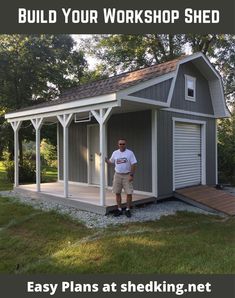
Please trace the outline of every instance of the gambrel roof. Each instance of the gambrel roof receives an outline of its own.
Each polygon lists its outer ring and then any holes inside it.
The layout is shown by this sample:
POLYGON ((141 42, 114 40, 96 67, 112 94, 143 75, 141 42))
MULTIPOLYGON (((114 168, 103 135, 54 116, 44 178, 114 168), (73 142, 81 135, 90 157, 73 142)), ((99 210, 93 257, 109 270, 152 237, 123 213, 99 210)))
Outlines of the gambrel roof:
POLYGON ((202 53, 197 53, 187 56, 182 56, 174 60, 133 71, 126 72, 121 74, 104 79, 99 80, 66 90, 60 95, 58 99, 22 109, 6 114, 6 118, 9 119, 24 116, 42 114, 50 112, 82 107, 87 106, 93 106, 98 104, 123 100, 134 101, 140 100, 130 95, 134 92, 155 84, 158 84, 166 80, 171 80, 167 102, 155 101, 155 103, 143 99, 142 102, 148 104, 154 104, 159 107, 171 108, 171 103, 172 95, 175 87, 175 83, 180 65, 184 63, 191 62, 195 65, 208 81, 211 95, 215 118, 226 117, 230 116, 229 112, 226 106, 224 96, 221 77, 208 60, 202 53))

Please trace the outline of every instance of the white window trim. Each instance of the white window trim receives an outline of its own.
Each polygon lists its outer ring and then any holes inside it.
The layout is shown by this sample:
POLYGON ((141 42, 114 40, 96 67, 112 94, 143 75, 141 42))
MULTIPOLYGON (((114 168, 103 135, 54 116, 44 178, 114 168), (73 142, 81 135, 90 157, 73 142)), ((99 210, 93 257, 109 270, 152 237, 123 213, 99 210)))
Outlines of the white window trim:
POLYGON ((189 75, 186 75, 185 73, 185 100, 196 102, 196 78, 189 75), (188 95, 187 81, 189 80, 193 81, 194 87, 194 96, 192 97, 188 95))

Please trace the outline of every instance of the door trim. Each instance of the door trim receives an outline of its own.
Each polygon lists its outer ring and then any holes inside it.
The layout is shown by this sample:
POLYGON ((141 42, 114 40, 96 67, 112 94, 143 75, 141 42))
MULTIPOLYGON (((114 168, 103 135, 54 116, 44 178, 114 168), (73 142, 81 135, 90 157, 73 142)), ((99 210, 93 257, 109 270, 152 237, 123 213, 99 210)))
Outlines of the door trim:
POLYGON ((202 168, 201 175, 201 183, 202 185, 206 185, 206 121, 195 120, 184 118, 180 118, 172 117, 173 124, 172 127, 172 139, 173 137, 172 146, 172 159, 173 187, 173 191, 175 191, 175 153, 174 148, 175 150, 175 123, 177 122, 181 122, 191 124, 199 124, 201 129, 201 170, 202 168))

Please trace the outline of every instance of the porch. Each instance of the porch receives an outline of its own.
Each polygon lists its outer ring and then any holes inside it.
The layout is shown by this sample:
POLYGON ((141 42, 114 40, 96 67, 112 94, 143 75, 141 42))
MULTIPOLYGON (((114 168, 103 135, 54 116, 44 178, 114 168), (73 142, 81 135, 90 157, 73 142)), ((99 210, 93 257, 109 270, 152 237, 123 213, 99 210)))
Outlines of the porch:
MULTIPOLYGON (((115 209, 116 207, 115 195, 112 193, 111 189, 105 189, 106 204, 103 206, 100 205, 100 189, 98 186, 82 184, 73 183, 69 182, 69 188, 68 197, 64 199, 64 186, 63 182, 54 182, 52 183, 41 183, 41 191, 38 193, 36 184, 21 185, 14 188, 15 191, 26 196, 30 196, 36 200, 37 198, 44 199, 47 201, 51 201, 67 206, 87 211, 92 212, 98 213, 103 215, 115 209)), ((133 193, 133 206, 138 205, 146 203, 152 202, 156 199, 146 194, 133 193)), ((123 195, 123 205, 125 205, 126 200, 124 192, 123 195)))
POLYGON ((148 105, 136 102, 126 101, 121 104, 118 102, 113 104, 91 105, 82 108, 80 107, 72 110, 54 111, 50 113, 44 112, 38 118, 36 114, 37 110, 29 111, 34 115, 25 115, 8 120, 11 124, 14 131, 14 165, 15 169, 14 186, 17 191, 31 192, 35 197, 37 192, 39 197, 54 197, 61 202, 68 205, 72 201, 75 208, 105 214, 114 209, 116 204, 115 197, 107 187, 111 185, 111 181, 113 173, 113 169, 109 170, 105 161, 105 157, 110 155, 115 148, 115 142, 120 133, 119 129, 114 130, 112 126, 119 127, 120 119, 121 115, 126 115, 126 120, 129 124, 125 126, 125 134, 131 141, 131 145, 135 144, 140 152, 140 164, 150 165, 145 170, 145 175, 140 171, 136 175, 134 189, 137 190, 133 199, 133 204, 153 201, 148 198, 157 198, 157 163, 156 146, 157 104, 148 105), (19 185, 19 133, 21 125, 25 120, 30 120, 35 130, 36 156, 36 184, 30 185, 19 185), (41 130, 42 126, 51 123, 57 123, 57 137, 58 183, 54 184, 47 184, 41 183, 41 159, 40 152, 41 130), (127 113, 133 114, 147 112, 144 119, 145 127, 138 121, 129 122, 131 117, 127 113), (109 143, 110 137, 110 131, 112 131, 112 144, 109 143), (143 138, 143 142, 140 142, 140 128, 143 138), (148 121, 148 134, 144 131, 148 121), (138 125, 138 134, 133 133, 138 125), (144 151, 149 154, 143 154, 143 144, 145 146, 144 151), (110 125, 112 116, 114 120, 110 125), (147 156, 149 160, 145 160, 147 156))

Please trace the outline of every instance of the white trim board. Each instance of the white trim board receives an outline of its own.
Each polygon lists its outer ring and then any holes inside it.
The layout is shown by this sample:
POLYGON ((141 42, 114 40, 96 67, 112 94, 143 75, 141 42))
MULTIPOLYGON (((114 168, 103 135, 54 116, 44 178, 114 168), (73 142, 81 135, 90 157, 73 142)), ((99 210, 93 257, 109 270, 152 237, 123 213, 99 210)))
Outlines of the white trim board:
POLYGON ((57 179, 59 182, 60 176, 60 138, 59 125, 60 125, 58 121, 57 123, 57 179))
POLYGON ((173 180, 173 191, 175 191, 175 147, 175 123, 177 122, 181 122, 191 124, 197 124, 201 125, 201 170, 202 168, 201 175, 201 183, 202 185, 206 185, 206 121, 195 120, 184 118, 180 118, 172 117, 173 124, 172 131, 173 140, 172 145, 172 170, 173 176, 172 174, 173 180))
MULTIPOLYGON (((36 106, 33 108, 28 110, 9 113, 5 114, 5 118, 10 120, 11 119, 25 117, 25 116, 29 118, 26 119, 30 119, 29 117, 37 115, 38 118, 42 113, 42 116, 51 112, 53 113, 48 115, 54 115, 60 114, 62 113, 58 111, 62 111, 64 112, 66 110, 66 114, 72 112, 67 111, 67 110, 72 109, 86 107, 86 109, 82 111, 88 111, 95 105, 102 104, 110 102, 113 102, 117 101, 115 92, 111 94, 99 96, 83 99, 74 100, 66 103, 57 104, 53 105, 49 105, 45 107, 37 108, 36 106), (55 111, 59 113, 54 114, 55 111)), ((98 109, 98 107, 95 108, 98 109)))
POLYGON ((199 116, 204 117, 211 118, 215 119, 216 117, 214 115, 201 113, 197 112, 193 112, 179 109, 173 108, 163 108, 161 109, 162 111, 173 112, 181 114, 185 114, 195 116, 199 116))
MULTIPOLYGON (((50 112, 51 113, 38 114, 37 117, 47 118, 48 117, 57 117, 58 115, 69 114, 73 114, 81 112, 87 112, 93 110, 98 110, 102 108, 117 107, 121 106, 120 105, 120 101, 118 100, 116 100, 116 101, 104 103, 102 104, 86 106, 79 108, 80 107, 76 108, 67 110, 50 112)), ((28 120, 35 118, 35 115, 20 117, 10 118, 6 118, 6 115, 5 116, 5 117, 7 120, 9 122, 20 119, 21 121, 28 120)))
POLYGON ((122 100, 126 100, 134 102, 137 102, 143 104, 147 104, 157 107, 159 106, 168 107, 168 104, 165 102, 157 100, 152 99, 148 99, 134 96, 126 95, 122 97, 122 100))
POLYGON ((157 110, 155 109, 156 110, 152 110, 151 120, 152 130, 152 190, 153 196, 157 198, 158 196, 158 159, 157 161, 158 155, 158 145, 157 138, 158 140, 157 133, 157 110))

